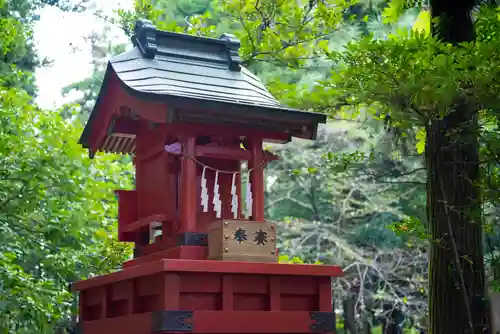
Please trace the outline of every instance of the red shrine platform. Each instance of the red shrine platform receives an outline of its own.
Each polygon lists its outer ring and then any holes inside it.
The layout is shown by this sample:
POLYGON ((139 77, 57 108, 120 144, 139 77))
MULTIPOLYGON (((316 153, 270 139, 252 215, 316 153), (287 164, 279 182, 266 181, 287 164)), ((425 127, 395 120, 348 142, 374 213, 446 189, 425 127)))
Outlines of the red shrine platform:
POLYGON ((72 290, 79 293, 79 329, 82 334, 219 333, 283 333, 335 333, 335 315, 332 308, 331 278, 341 276, 343 271, 338 266, 278 264, 277 243, 279 233, 277 225, 264 219, 264 169, 269 161, 279 158, 263 149, 263 142, 286 143, 293 137, 314 140, 319 123, 326 122, 326 116, 284 107, 267 91, 258 78, 242 67, 238 52, 239 42, 229 35, 214 39, 158 31, 149 21, 137 21, 133 38, 135 48, 111 59, 95 106, 86 125, 80 141, 92 158, 98 151, 132 155, 135 168, 135 190, 118 190, 118 240, 135 244, 134 258, 124 263, 121 271, 73 283, 72 290), (243 177, 245 180, 245 207, 241 202, 243 177))
POLYGON ((122 334, 140 334, 182 332, 205 333, 330 333, 335 323, 335 315, 332 311, 331 278, 342 274, 341 268, 328 266, 240 262, 228 262, 201 260, 182 260, 164 259, 74 284, 74 289, 80 291, 80 309, 81 325, 84 333, 110 333, 117 330, 122 334))

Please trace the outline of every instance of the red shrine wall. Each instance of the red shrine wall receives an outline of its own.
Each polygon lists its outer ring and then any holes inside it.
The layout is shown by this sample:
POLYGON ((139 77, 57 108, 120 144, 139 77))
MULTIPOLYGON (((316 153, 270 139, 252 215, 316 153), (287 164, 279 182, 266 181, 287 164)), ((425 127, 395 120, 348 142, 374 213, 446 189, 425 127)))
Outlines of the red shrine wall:
POLYGON ((138 210, 139 218, 146 217, 155 214, 172 214, 176 204, 174 199, 177 197, 171 195, 173 188, 170 181, 170 156, 163 154, 154 154, 157 152, 161 153, 164 149, 163 139, 158 138, 158 133, 152 132, 138 135, 136 139, 136 161, 136 190, 138 194, 138 210))
POLYGON ((126 191, 128 190, 117 190, 116 193, 118 197, 119 206, 118 207, 118 240, 122 241, 127 240, 123 232, 123 227, 132 223, 138 220, 137 203, 137 192, 134 190, 126 191))

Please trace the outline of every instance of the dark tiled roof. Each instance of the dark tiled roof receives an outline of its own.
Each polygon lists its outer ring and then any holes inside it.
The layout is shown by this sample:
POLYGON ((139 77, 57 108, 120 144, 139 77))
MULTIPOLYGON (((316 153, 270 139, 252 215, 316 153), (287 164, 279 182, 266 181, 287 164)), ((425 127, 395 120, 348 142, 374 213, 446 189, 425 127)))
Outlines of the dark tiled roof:
POLYGON ((88 121, 79 143, 87 147, 90 128, 99 105, 105 97, 106 86, 110 77, 116 75, 125 89, 139 99, 151 99, 168 103, 176 103, 181 109, 183 103, 199 101, 200 108, 212 107, 221 110, 228 110, 245 113, 252 112, 254 116, 274 114, 278 117, 312 124, 323 123, 327 120, 325 115, 301 111, 283 106, 271 95, 257 77, 241 66, 241 60, 238 54, 239 42, 233 35, 224 34, 218 39, 201 37, 158 30, 147 19, 136 22, 133 39, 134 49, 111 58, 96 105, 88 121))
POLYGON ((112 67, 122 81, 131 88, 138 91, 162 95, 173 95, 182 97, 207 99, 232 103, 258 105, 275 107, 279 106, 279 102, 269 93, 257 77, 241 66, 239 56, 231 52, 239 47, 239 42, 228 35, 224 35, 219 39, 202 38, 194 36, 159 31, 143 23, 136 31, 135 43, 137 47, 111 59, 112 67), (151 29, 155 42, 151 41, 154 48, 150 55, 144 49, 144 37, 144 29, 151 29))

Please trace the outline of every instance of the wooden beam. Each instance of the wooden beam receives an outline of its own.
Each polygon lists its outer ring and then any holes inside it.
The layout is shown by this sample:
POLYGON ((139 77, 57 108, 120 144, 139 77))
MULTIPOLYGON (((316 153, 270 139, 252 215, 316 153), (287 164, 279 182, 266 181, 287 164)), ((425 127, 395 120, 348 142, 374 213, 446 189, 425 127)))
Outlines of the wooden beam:
MULTIPOLYGON (((214 147, 216 146, 196 146, 196 157, 203 157, 223 159, 228 159, 244 161, 248 161, 251 157, 251 152, 240 148, 214 147)), ((264 156, 267 161, 274 161, 279 159, 278 156, 268 151, 264 151, 264 156)))
POLYGON ((234 137, 244 137, 251 136, 260 137, 266 140, 271 140, 280 143, 288 143, 291 139, 290 135, 282 132, 277 132, 261 130, 257 128, 247 127, 235 125, 206 124, 182 122, 177 122, 166 125, 166 130, 169 135, 183 135, 208 136, 225 134, 223 136, 234 137))
MULTIPOLYGON (((125 224, 125 225, 121 227, 120 232, 125 233, 132 233, 136 232, 143 227, 149 226, 149 224, 156 221, 161 222, 172 222, 173 220, 173 215, 160 214, 158 215, 152 215, 141 219, 129 224, 125 224)), ((133 241, 133 239, 129 240, 127 241, 133 241)))
POLYGON ((250 157, 250 153, 244 149, 238 148, 217 147, 213 146, 196 146, 196 157, 203 157, 223 159, 242 160, 248 160, 250 157))

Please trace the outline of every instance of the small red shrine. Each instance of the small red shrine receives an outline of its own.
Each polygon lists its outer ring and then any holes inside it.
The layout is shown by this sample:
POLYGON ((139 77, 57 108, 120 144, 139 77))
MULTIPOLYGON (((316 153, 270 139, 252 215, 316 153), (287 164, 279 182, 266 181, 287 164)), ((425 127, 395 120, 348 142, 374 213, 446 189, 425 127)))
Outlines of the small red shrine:
POLYGON ((157 30, 148 20, 137 21, 133 37, 134 49, 110 59, 101 90, 80 141, 92 157, 99 151, 132 155, 136 170, 136 190, 118 190, 118 240, 135 244, 134 258, 126 262, 120 271, 74 283, 71 288, 79 294, 79 329, 83 334, 217 333, 335 333, 335 315, 332 309, 331 277, 342 276, 342 269, 336 266, 281 264, 277 262, 276 225, 264 219, 264 169, 267 163, 277 157, 263 149, 263 142, 287 143, 292 137, 315 139, 318 123, 325 123, 326 116, 284 107, 268 92, 259 79, 242 66, 238 53, 239 43, 233 36, 225 34, 219 39, 205 38, 157 30))

